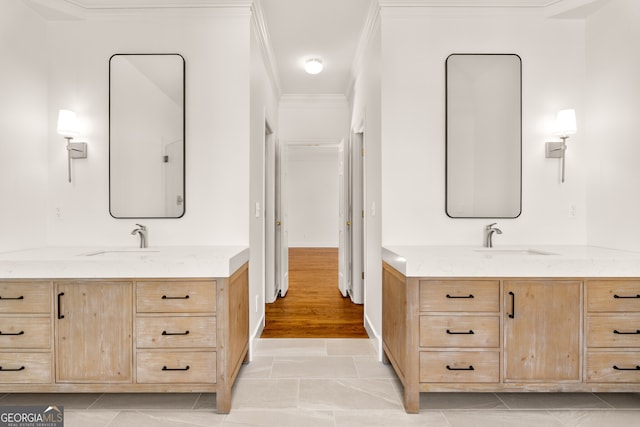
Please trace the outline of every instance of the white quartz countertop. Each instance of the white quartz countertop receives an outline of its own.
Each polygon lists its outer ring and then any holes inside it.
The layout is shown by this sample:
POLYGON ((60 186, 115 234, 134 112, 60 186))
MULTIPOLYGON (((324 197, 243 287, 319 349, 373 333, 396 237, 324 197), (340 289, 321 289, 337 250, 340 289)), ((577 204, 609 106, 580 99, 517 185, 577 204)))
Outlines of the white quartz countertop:
POLYGON ((640 253, 590 246, 561 246, 533 245, 486 248, 467 246, 390 246, 382 248, 382 259, 407 277, 640 277, 640 253))
POLYGON ((177 247, 124 248, 120 247, 51 247, 0 253, 0 279, 23 278, 192 278, 216 278, 228 277, 249 259, 249 251, 248 247, 230 246, 193 246, 177 247))

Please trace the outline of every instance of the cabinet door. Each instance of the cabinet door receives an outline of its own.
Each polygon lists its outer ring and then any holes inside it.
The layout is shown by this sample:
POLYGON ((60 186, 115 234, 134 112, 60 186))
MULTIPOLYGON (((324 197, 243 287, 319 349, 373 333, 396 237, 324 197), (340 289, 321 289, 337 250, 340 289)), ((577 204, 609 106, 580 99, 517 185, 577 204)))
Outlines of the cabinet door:
POLYGON ((505 344, 504 350, 505 368, 505 381, 539 381, 543 382, 558 381, 580 381, 581 351, 581 281, 518 281, 505 281, 504 292, 504 322, 505 344))
POLYGON ((56 314, 56 382, 87 382, 98 383, 131 382, 132 374, 132 284, 127 282, 62 282, 56 284, 57 307, 56 314))

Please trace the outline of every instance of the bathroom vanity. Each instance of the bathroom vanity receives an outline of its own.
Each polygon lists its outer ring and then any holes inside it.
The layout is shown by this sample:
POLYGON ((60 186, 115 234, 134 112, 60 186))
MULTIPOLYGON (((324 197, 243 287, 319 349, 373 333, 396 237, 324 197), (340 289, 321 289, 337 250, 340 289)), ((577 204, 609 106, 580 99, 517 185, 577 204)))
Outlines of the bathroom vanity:
POLYGON ((248 296, 248 249, 233 247, 186 247, 182 248, 121 249, 51 248, 0 254, 0 392, 215 392, 218 413, 228 413, 231 405, 231 388, 243 362, 248 360, 249 325, 248 296))
POLYGON ((404 403, 407 413, 419 412, 419 393, 432 391, 515 392, 637 392, 640 384, 640 254, 592 247, 497 248, 487 249, 464 247, 396 247, 383 249, 383 346, 385 359, 391 363, 404 387, 404 403))

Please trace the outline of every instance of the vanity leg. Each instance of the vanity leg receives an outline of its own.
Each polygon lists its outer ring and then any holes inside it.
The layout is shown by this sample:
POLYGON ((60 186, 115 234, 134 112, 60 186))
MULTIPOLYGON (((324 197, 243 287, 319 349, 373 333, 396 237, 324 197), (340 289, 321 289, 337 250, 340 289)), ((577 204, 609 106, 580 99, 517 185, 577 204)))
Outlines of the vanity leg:
POLYGON ((224 387, 220 387, 216 392, 216 412, 219 414, 229 414, 231 407, 231 390, 224 387))
POLYGON ((404 388, 403 404, 406 412, 411 414, 415 414, 419 413, 420 409, 420 393, 417 384, 407 384, 404 388))

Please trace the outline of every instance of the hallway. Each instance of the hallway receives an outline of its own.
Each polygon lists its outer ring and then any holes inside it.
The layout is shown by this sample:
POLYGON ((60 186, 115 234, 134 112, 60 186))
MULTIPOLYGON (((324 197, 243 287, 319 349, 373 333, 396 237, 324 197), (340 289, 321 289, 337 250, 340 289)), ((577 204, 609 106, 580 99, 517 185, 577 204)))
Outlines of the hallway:
POLYGON ((368 338, 364 326, 364 305, 353 304, 349 298, 343 298, 338 288, 338 248, 289 248, 289 290, 285 298, 279 298, 272 304, 266 304, 266 325, 260 338, 368 338))

